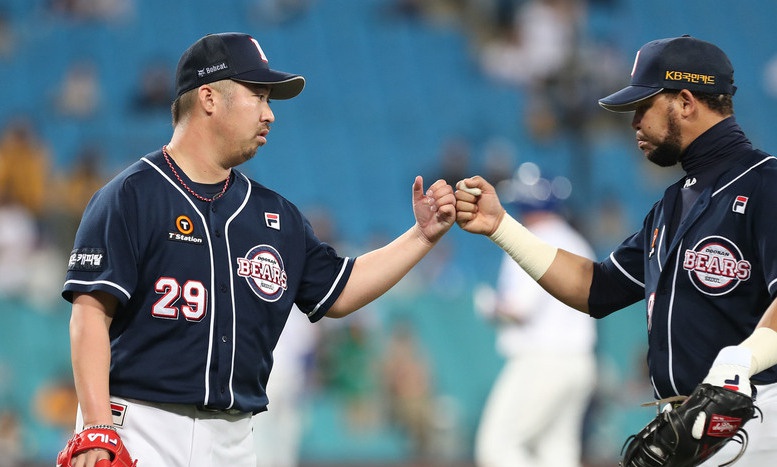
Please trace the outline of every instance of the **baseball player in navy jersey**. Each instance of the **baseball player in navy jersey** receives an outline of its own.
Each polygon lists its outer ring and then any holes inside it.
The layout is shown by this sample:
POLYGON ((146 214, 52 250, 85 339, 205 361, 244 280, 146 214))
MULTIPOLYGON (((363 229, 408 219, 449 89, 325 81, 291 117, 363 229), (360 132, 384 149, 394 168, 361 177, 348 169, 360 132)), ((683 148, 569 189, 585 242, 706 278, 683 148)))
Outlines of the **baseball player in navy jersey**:
POLYGON ((302 76, 272 70, 258 42, 249 35, 234 32, 204 36, 183 53, 176 72, 176 98, 172 106, 173 134, 169 142, 135 162, 95 194, 84 213, 69 262, 63 296, 73 304, 70 330, 73 371, 79 405, 76 432, 57 463, 76 466, 113 465, 168 466, 256 466, 251 415, 264 411, 269 403, 265 391, 272 365, 272 352, 294 304, 314 323, 325 316, 340 318, 366 305, 398 282, 435 244, 455 221, 453 188, 440 179, 424 191, 422 178, 417 176, 411 188, 415 225, 388 245, 355 258, 343 257, 317 238, 306 218, 293 203, 235 169, 266 143, 274 117, 269 100, 294 98, 306 84, 302 76))
MULTIPOLYGON (((598 263, 543 242, 506 213, 492 185, 478 176, 459 181, 457 193, 457 223, 466 231, 486 235, 503 249, 551 294, 573 307, 599 319, 644 298, 649 347, 647 359, 656 399, 689 394, 702 383, 738 390, 754 398, 764 417, 748 423, 749 445, 737 465, 758 467, 773 464, 777 456, 777 241, 777 216, 773 213, 777 192, 777 159, 753 147, 733 117, 733 67, 724 52, 710 43, 687 36, 650 41, 638 51, 629 86, 598 101, 607 111, 633 112, 632 127, 636 133, 637 146, 647 159, 661 166, 681 165, 687 175, 668 188, 644 219, 643 227, 598 263)), ((718 465, 732 458, 740 445, 730 442, 704 465, 718 465)))

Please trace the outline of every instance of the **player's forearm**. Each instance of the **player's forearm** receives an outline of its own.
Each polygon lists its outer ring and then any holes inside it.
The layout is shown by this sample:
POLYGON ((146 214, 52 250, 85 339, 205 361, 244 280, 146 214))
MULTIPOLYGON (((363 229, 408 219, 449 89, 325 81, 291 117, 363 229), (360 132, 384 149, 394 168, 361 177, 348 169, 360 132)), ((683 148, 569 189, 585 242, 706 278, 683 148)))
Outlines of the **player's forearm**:
POLYGON ((739 345, 751 351, 751 361, 750 376, 756 374, 777 364, 777 299, 766 310, 754 332, 744 341, 739 345))
POLYGON ((85 426, 113 424, 110 408, 109 379, 110 355, 110 343, 107 329, 108 323, 103 313, 99 310, 84 304, 83 301, 74 303, 70 326, 71 354, 75 387, 85 426))
POLYGON ((349 279, 342 293, 327 315, 331 317, 341 317, 359 309, 382 295, 395 285, 431 250, 434 245, 428 241, 420 231, 418 226, 414 226, 389 244, 360 256, 356 259, 349 279))
POLYGON ((588 299, 590 287, 593 276, 593 262, 588 259, 551 245, 536 236, 508 214, 505 213, 497 229, 489 238, 502 248, 506 252, 534 279, 547 291, 552 295, 569 306, 584 312, 588 312, 588 299))
POLYGON ((538 281, 543 288, 556 298, 567 305, 582 312, 588 313, 588 302, 591 284, 593 277, 593 261, 565 250, 559 249, 553 262, 545 273, 538 281))

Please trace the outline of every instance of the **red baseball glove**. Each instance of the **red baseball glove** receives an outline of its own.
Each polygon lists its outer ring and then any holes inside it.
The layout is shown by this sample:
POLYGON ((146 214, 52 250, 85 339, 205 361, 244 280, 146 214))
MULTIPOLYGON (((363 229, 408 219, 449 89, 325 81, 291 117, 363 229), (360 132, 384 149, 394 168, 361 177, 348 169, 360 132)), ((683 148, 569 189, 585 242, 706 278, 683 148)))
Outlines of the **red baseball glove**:
MULTIPOLYGON (((123 443, 117 432, 111 429, 99 428, 87 428, 79 433, 75 434, 68 442, 65 448, 58 454, 57 459, 56 467, 71 467, 71 458, 85 451, 92 449, 99 448, 107 450, 111 456, 110 467, 136 467, 137 461, 133 461, 123 443)), ((107 461, 102 461, 97 463, 100 465, 107 464, 107 461)))

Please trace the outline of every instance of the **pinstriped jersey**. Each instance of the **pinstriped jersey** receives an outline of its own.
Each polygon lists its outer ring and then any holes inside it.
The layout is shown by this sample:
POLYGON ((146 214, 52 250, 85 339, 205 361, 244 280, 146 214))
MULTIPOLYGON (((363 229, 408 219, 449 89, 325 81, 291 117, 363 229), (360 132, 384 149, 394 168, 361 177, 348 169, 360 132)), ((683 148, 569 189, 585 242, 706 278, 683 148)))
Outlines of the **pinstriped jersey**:
MULTIPOLYGON (((603 263, 605 272, 632 290, 634 301, 645 298, 649 349, 648 362, 652 382, 658 398, 676 395, 688 395, 704 378, 721 348, 738 344, 752 333, 767 307, 777 295, 777 216, 774 211, 777 200, 777 159, 751 147, 748 142, 732 156, 736 162, 713 183, 702 191, 682 221, 674 228, 674 235, 667 233, 684 180, 669 187, 644 220, 642 229, 621 244, 603 263)), ((753 376, 752 383, 777 383, 777 368, 773 367, 753 376)))
MULTIPOLYGON (((69 301, 75 292, 104 291, 116 297, 120 303, 110 328, 111 350, 110 389, 112 395, 153 402, 190 404, 252 412, 264 411, 268 402, 265 391, 272 364, 272 352, 294 303, 313 321, 319 320, 339 296, 350 274, 354 259, 338 256, 334 249, 317 238, 307 220, 293 203, 233 169, 229 189, 213 202, 200 201, 185 191, 159 150, 132 164, 95 194, 85 211, 69 261, 63 295, 69 301)), ((190 187, 194 184, 178 168, 177 172, 190 187)))

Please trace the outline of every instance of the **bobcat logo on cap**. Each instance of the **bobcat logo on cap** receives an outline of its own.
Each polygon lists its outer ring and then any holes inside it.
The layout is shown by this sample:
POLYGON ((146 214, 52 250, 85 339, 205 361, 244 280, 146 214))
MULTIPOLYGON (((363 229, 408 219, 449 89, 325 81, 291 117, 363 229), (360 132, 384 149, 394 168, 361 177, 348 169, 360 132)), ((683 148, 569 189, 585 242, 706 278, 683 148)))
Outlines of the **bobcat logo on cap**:
POLYGON ((713 296, 723 295, 733 290, 740 282, 748 280, 751 275, 751 263, 744 258, 739 248, 733 242, 723 237, 711 236, 703 239, 693 248, 685 251, 683 263, 683 268, 687 270, 692 283, 700 292, 713 296))

